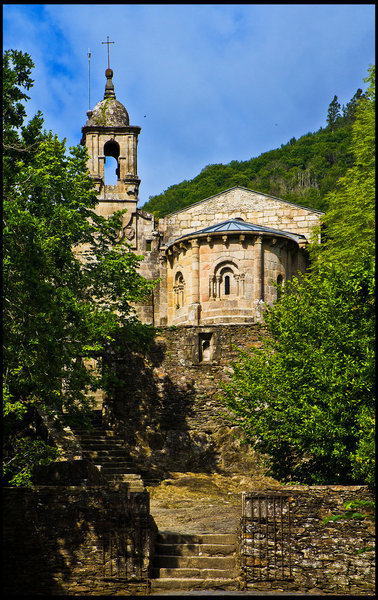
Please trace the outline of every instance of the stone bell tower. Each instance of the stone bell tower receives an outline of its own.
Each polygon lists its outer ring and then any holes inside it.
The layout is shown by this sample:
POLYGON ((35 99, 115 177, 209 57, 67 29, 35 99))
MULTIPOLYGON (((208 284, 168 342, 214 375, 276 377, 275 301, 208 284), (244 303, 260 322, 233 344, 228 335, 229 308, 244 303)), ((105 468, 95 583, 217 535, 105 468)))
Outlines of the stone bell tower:
POLYGON ((89 172, 95 183, 99 202, 95 212, 106 217, 118 210, 127 209, 124 219, 123 226, 124 231, 131 222, 133 216, 136 212, 140 180, 137 173, 137 152, 138 136, 142 128, 129 125, 129 115, 123 104, 116 99, 113 82, 113 70, 108 67, 105 72, 106 80, 104 99, 97 104, 94 109, 87 112, 88 120, 82 130, 82 136, 81 143, 86 146, 89 154, 88 166, 89 172), (105 164, 107 157, 113 157, 116 161, 116 169, 117 181, 116 185, 107 185, 105 181, 105 164))

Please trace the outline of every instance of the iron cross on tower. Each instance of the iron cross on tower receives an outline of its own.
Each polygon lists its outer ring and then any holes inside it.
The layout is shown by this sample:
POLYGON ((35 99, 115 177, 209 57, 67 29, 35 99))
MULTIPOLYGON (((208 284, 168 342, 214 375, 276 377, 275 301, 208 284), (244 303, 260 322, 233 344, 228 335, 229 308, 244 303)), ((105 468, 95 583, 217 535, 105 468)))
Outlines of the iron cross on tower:
POLYGON ((112 41, 109 41, 109 36, 107 36, 107 40, 106 42, 102 42, 102 44, 107 44, 108 60, 108 69, 110 69, 110 63, 109 46, 110 44, 114 44, 116 42, 112 41))

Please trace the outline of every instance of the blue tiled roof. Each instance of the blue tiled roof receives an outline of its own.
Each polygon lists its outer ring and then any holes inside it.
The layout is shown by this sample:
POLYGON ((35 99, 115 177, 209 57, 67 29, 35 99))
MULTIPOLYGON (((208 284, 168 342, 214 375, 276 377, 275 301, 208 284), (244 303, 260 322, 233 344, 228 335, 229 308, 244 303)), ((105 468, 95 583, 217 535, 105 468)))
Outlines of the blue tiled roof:
POLYGON ((207 227, 201 230, 196 231, 197 234, 204 233, 218 232, 229 231, 237 231, 244 232, 242 231, 255 232, 268 232, 266 233, 274 232, 279 233, 279 231, 255 224, 248 223, 244 221, 237 219, 232 219, 207 227))
POLYGON ((175 241, 190 237, 197 235, 226 232, 253 233, 258 233, 274 235, 278 235, 290 238, 297 242, 306 239, 304 235, 273 229, 263 226, 246 222, 240 219, 232 219, 206 227, 200 230, 195 231, 175 239, 175 241))

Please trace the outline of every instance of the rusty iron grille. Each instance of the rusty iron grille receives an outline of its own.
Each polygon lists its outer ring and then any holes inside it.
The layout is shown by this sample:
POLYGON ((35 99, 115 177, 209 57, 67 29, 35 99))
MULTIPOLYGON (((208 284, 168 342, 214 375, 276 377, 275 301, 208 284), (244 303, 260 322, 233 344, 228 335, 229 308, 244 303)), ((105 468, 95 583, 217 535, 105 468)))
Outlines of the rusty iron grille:
POLYGON ((244 493, 242 507, 242 526, 241 553, 244 587, 250 582, 263 581, 292 580, 291 549, 290 498, 284 495, 280 494, 244 493))
POLYGON ((148 580, 148 575, 143 568, 144 557, 143 556, 143 536, 140 527, 133 529, 121 525, 121 526, 114 529, 104 535, 102 539, 101 550, 101 574, 102 578, 113 578, 129 580, 148 580))

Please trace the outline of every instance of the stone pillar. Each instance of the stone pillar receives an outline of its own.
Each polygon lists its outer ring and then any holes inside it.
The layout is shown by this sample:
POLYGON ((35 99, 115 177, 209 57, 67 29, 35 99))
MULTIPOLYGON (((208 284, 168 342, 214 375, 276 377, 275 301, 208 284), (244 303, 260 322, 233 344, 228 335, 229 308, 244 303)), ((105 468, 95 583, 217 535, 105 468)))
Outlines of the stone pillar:
POLYGON ((245 274, 243 273, 244 274, 240 274, 241 290, 241 297, 245 298, 245 274))
POLYGON ((262 236, 258 236, 255 243, 255 301, 259 301, 264 299, 264 284, 263 280, 264 276, 263 259, 262 236))
POLYGON ((188 315, 188 319, 191 323, 195 324, 199 324, 200 314, 200 297, 199 264, 199 244, 198 239, 194 239, 191 241, 192 253, 192 302, 189 308, 188 315))
POLYGON ((240 294, 240 275, 235 273, 234 278, 236 281, 236 294, 238 298, 240 294))
POLYGON ((167 324, 168 308, 167 285, 167 258, 162 252, 159 258, 159 276, 161 280, 159 287, 158 301, 154 308, 155 320, 155 324, 163 326, 167 324))
POLYGON ((254 301, 255 307, 255 317, 256 321, 262 321, 262 312, 264 297, 264 261, 262 240, 262 236, 258 236, 255 242, 255 297, 254 301))
POLYGON ((193 239, 191 243, 192 249, 192 303, 197 304, 199 303, 199 244, 197 239, 193 239))
POLYGON ((213 276, 210 276, 209 279, 209 300, 212 300, 213 298, 213 276))

